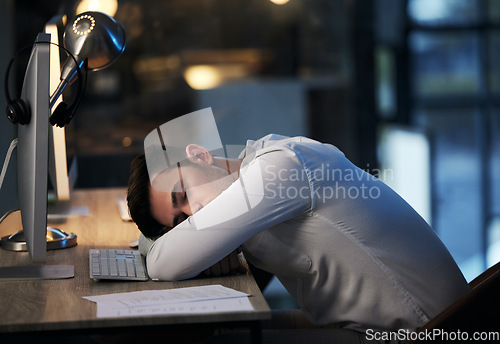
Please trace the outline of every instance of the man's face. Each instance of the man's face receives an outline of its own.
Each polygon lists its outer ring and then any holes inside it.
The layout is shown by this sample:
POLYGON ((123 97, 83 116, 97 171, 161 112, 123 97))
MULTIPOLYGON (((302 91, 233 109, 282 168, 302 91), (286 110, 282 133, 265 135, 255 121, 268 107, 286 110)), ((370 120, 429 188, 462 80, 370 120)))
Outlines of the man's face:
POLYGON ((190 164, 186 166, 178 166, 162 173, 154 179, 153 185, 150 185, 150 196, 151 214, 160 223, 168 227, 174 227, 190 216, 194 214, 205 206, 227 188, 234 181, 230 175, 224 170, 212 165, 198 165, 190 164))

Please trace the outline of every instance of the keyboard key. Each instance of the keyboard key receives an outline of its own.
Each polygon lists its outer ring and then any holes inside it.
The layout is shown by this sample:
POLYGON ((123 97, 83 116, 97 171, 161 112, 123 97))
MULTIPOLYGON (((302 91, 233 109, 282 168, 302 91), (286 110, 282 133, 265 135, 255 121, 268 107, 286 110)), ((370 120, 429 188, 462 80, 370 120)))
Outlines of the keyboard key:
POLYGON ((117 260, 113 258, 112 257, 109 261, 110 273, 111 276, 118 276, 118 267, 117 260))
POLYGON ((126 259, 127 271, 127 276, 131 276, 135 277, 136 276, 135 273, 134 263, 132 259, 126 259))
POLYGON ((127 276, 127 274, 125 262, 123 259, 119 259, 115 260, 118 262, 118 270, 119 276, 127 276))
POLYGON ((146 273, 143 266, 141 265, 136 265, 136 276, 141 278, 145 278, 146 277, 146 273))

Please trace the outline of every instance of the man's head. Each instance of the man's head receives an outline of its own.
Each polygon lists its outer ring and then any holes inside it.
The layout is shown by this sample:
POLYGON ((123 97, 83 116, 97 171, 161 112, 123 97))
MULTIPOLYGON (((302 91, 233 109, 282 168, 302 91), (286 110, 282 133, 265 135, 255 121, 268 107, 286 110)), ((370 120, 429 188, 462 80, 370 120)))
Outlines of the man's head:
POLYGON ((141 154, 134 159, 131 165, 131 171, 129 181, 127 197, 127 201, 131 217, 143 234, 148 238, 155 239, 162 235, 165 231, 165 226, 160 223, 151 216, 150 208, 149 191, 150 182, 146 162, 145 154, 141 154))
POLYGON ((134 160, 131 166, 131 172, 127 199, 131 216, 143 234, 151 239, 155 239, 201 209, 216 197, 232 183, 234 179, 219 158, 214 158, 209 151, 199 145, 187 145, 186 150, 186 159, 167 168, 150 180, 145 155, 140 155, 134 160))

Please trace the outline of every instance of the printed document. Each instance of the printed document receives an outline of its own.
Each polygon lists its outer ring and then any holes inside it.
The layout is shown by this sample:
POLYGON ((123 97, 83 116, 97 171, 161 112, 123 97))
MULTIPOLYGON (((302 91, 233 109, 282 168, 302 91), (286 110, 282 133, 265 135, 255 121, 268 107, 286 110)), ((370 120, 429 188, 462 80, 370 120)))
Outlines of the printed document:
POLYGON ((248 294, 218 285, 203 286, 162 290, 149 290, 124 293, 119 293, 84 297, 84 299, 97 303, 97 317, 101 318, 110 317, 143 316, 154 315, 181 314, 196 314, 241 311, 251 311, 253 308, 248 298, 248 294))

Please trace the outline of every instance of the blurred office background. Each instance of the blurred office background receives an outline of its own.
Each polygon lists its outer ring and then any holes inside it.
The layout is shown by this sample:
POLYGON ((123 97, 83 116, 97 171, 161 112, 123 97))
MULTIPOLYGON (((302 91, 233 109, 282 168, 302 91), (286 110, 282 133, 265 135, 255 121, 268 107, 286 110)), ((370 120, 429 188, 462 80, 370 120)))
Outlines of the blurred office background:
MULTIPOLYGON (((108 6, 113 16, 124 26, 127 36, 127 50, 111 68, 95 73, 89 73, 87 90, 78 112, 67 131, 69 149, 78 156, 78 188, 126 186, 130 161, 142 151, 143 140, 150 131, 171 119, 205 107, 212 107, 224 145, 244 144, 246 139, 256 139, 270 132, 288 135, 304 135, 337 145, 358 166, 378 176, 392 186, 419 211, 445 243, 469 281, 500 258, 500 66, 500 1, 488 0, 110 0, 70 1, 66 0, 0 0, 0 64, 3 75, 9 59, 20 47, 31 44, 46 22, 56 14, 74 15, 79 6, 108 6)), ((0 206, 2 213, 14 204, 16 188, 15 164, 11 164, 1 193, 0 206)), ((0 120, 0 155, 4 155, 17 130, 4 116, 0 120)), ((12 79, 20 85, 24 68, 20 62, 12 79)))

